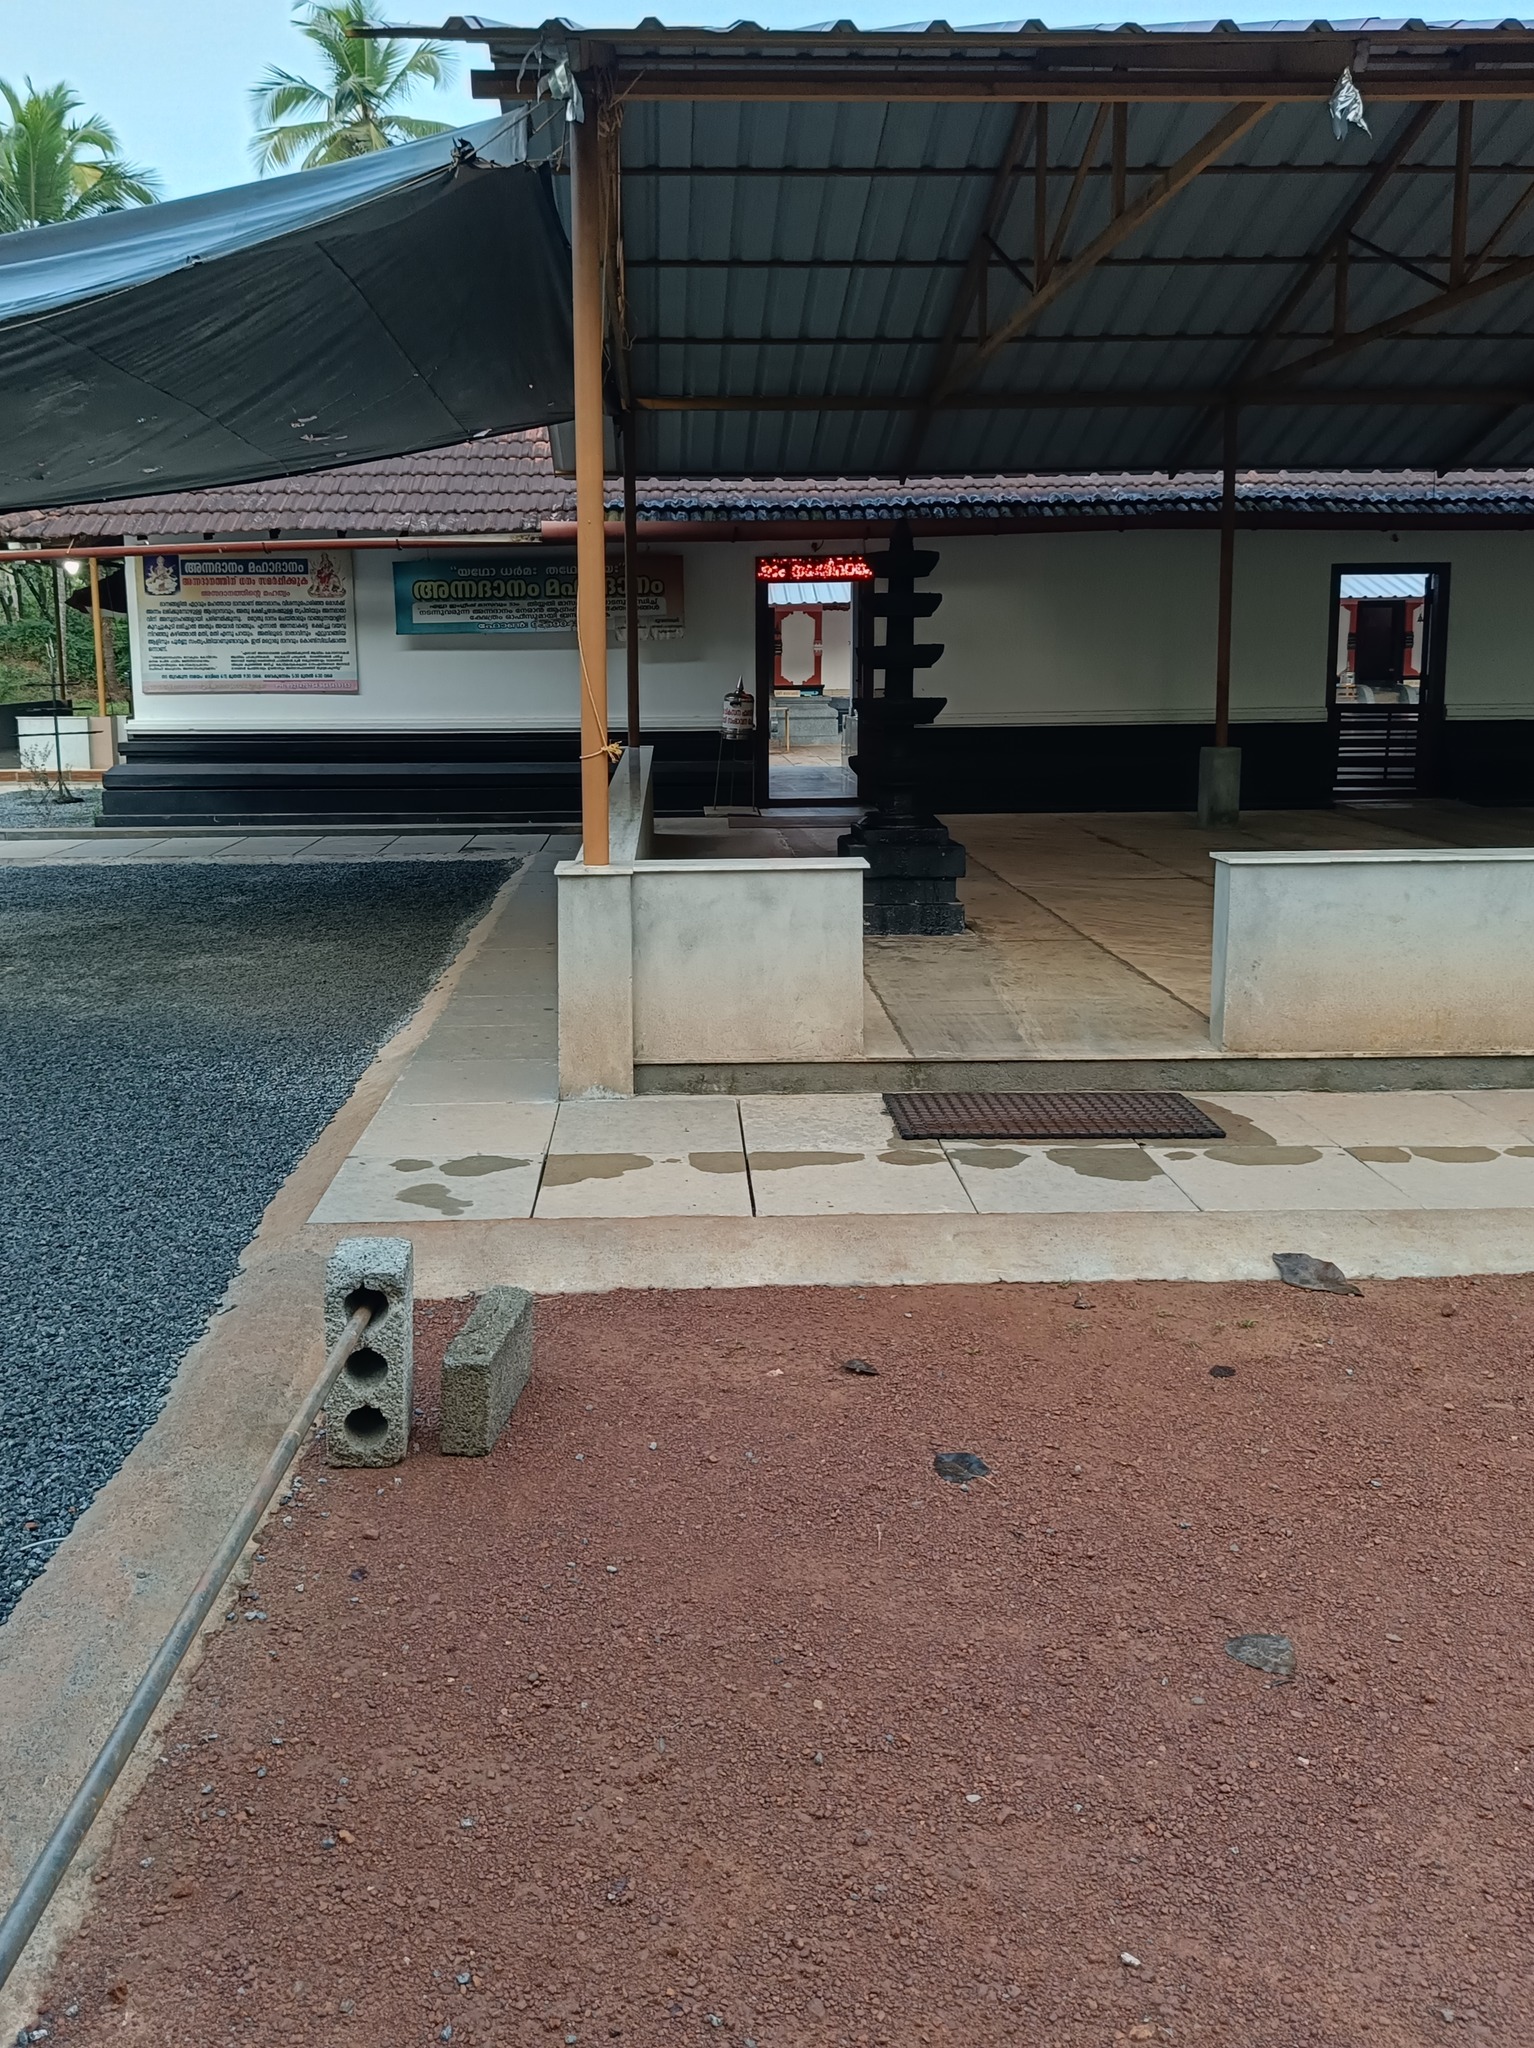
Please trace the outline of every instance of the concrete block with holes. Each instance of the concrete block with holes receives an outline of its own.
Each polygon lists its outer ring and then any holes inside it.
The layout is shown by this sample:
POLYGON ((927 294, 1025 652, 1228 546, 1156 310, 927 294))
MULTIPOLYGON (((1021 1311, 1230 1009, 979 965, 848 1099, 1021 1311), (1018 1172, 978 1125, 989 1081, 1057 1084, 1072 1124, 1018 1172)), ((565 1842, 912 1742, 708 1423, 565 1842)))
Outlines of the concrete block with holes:
POLYGON ((532 1372, 534 1297, 526 1290, 512 1285, 490 1288, 479 1300, 464 1327, 447 1348, 443 1366, 440 1447, 445 1455, 486 1455, 492 1450, 532 1372))
POLYGON ((332 1252, 326 1270, 325 1323, 327 1348, 335 1344, 353 1311, 364 1301, 373 1307, 373 1316, 358 1347, 342 1369, 326 1403, 327 1461, 330 1465, 376 1467, 402 1462, 408 1450, 413 1398, 413 1249, 409 1240, 377 1237, 343 1239, 332 1252))

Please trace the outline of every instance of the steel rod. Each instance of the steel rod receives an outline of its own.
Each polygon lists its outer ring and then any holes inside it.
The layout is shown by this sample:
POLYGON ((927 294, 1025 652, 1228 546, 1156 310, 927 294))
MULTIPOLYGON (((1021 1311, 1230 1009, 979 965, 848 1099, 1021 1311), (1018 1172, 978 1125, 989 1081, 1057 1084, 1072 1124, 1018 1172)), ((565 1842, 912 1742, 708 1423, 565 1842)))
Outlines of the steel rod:
POLYGON ((604 440, 601 163, 595 95, 588 96, 584 119, 571 126, 571 213, 573 368, 577 537, 577 631, 580 678, 580 748, 583 860, 587 866, 606 866, 609 856, 609 794, 606 557, 604 530, 604 440))
POLYGON ((104 719, 107 715, 107 691, 103 623, 100 589, 100 567, 98 558, 92 557, 88 565, 98 709, 98 715, 104 719))
POLYGON ((1236 522, 1236 475, 1238 411, 1234 404, 1225 409, 1222 455, 1222 481, 1219 538, 1218 601, 1215 689, 1215 746, 1224 748, 1230 745, 1230 700, 1234 565, 1236 522))
POLYGON ((358 1344, 371 1319, 371 1309, 364 1304, 350 1317, 302 1406, 282 1436, 234 1522, 197 1583, 0 1924, 0 1987, 7 1981, 49 1903, 133 1751, 295 1457, 299 1454, 340 1370, 358 1344))

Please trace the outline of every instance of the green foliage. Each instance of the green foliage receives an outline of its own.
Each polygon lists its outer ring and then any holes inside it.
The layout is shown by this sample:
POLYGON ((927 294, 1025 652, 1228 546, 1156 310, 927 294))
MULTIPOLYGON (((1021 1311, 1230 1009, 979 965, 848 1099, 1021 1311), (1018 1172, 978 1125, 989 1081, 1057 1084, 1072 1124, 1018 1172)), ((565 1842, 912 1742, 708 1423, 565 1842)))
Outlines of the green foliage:
POLYGON ((444 131, 449 124, 408 115, 399 110, 420 85, 439 86, 448 74, 450 59, 446 46, 424 41, 413 48, 395 39, 361 39, 348 34, 353 27, 379 24, 383 17, 377 0, 330 0, 330 4, 311 4, 302 12, 301 31, 322 55, 322 76, 314 81, 273 66, 251 92, 258 130, 251 149, 260 171, 311 168, 356 157, 444 131))
MULTIPOLYGON (((0 555, 0 703, 50 698, 57 685, 57 646, 51 565, 36 563, 5 564, 0 555)), ((94 639, 90 615, 66 608, 67 693, 88 711, 96 710, 94 639)), ((126 618, 107 612, 102 623, 112 635, 118 681, 115 696, 119 702, 127 697, 129 673, 128 630, 126 618)), ((71 579, 72 589, 85 581, 83 575, 71 579)))
POLYGON ((155 199, 157 182, 152 174, 123 160, 115 132, 99 117, 72 118, 83 103, 65 83, 38 90, 28 78, 22 92, 0 80, 0 232, 10 232, 149 203, 155 199))

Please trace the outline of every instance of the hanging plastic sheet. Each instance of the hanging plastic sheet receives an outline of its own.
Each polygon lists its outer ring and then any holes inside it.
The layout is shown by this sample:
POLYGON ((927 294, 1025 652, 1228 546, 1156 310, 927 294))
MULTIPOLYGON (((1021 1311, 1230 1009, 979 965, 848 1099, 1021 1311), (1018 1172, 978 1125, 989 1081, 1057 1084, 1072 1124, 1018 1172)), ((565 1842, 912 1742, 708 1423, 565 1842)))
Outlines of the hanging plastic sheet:
POLYGON ((0 238, 0 509, 48 506, 306 472, 562 420, 572 416, 569 249, 543 172, 526 161, 522 112, 313 172, 0 238))

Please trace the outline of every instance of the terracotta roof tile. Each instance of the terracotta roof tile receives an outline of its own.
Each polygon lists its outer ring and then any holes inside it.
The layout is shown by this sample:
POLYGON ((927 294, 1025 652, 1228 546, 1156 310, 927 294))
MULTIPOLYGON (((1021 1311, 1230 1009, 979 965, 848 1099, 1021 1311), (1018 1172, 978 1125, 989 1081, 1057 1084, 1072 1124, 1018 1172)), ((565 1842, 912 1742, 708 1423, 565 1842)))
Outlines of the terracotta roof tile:
MULTIPOLYGON (((575 513, 573 479, 555 474, 544 429, 475 440, 421 453, 294 477, 0 517, 0 539, 68 542, 115 541, 125 534, 320 534, 537 536, 544 522, 571 522, 575 513)), ((1135 519, 1209 522, 1218 506, 1218 476, 1189 473, 1175 475, 1092 474, 919 478, 902 483, 873 479, 640 481, 639 514, 647 522, 767 524, 794 522, 882 523, 898 515, 928 522, 1056 524, 1135 519)), ((1238 502, 1247 518, 1496 520, 1534 521, 1534 470, 1466 472, 1246 472, 1238 480, 1238 502)), ((619 510, 619 486, 609 479, 609 515, 619 510)))

